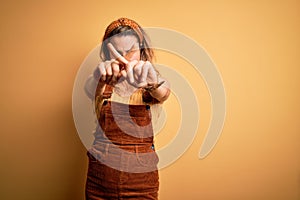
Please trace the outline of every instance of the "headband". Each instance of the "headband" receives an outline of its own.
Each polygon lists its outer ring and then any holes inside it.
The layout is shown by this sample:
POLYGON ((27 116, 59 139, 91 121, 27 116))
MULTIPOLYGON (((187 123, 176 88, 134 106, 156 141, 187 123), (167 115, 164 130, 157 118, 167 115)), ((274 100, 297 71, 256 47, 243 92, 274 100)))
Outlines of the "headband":
POLYGON ((142 42, 144 37, 143 36, 143 32, 142 34, 141 28, 136 22, 130 19, 126 18, 119 18, 111 23, 106 29, 104 37, 104 40, 108 38, 112 31, 121 26, 128 26, 136 32, 139 38, 140 42, 142 42))

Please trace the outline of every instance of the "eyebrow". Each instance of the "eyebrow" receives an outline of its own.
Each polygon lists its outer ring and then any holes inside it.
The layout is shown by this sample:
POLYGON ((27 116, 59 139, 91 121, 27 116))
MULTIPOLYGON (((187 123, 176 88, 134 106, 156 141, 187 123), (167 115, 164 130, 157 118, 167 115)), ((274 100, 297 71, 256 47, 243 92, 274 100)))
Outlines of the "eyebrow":
MULTIPOLYGON (((137 43, 133 43, 131 47, 127 50, 124 49, 125 52, 128 52, 134 49, 135 48, 137 43)), ((121 54, 123 53, 119 50, 116 50, 121 54)))

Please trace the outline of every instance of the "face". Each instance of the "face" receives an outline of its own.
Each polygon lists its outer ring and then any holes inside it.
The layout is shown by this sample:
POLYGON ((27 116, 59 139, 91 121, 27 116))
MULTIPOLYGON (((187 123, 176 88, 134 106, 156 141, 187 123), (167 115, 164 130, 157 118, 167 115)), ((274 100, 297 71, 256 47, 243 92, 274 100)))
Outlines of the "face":
MULTIPOLYGON (((110 41, 118 52, 129 61, 136 60, 140 60, 140 52, 138 39, 133 35, 128 35, 124 36, 115 36, 111 38, 111 41, 110 41)), ((114 56, 110 55, 111 58, 114 58, 112 57, 114 56)))

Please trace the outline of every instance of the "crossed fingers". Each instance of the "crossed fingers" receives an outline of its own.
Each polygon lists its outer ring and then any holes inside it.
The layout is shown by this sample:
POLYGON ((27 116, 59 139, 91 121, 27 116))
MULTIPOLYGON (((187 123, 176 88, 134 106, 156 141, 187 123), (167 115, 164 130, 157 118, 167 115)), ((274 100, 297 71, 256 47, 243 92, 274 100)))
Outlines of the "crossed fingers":
POLYGON ((143 87, 147 86, 147 82, 157 82, 157 76, 155 71, 152 65, 149 61, 136 61, 138 60, 129 61, 121 55, 119 53, 110 42, 107 46, 112 55, 115 58, 109 61, 101 62, 99 66, 98 65, 101 80, 109 84, 116 84, 118 80, 121 76, 126 77, 130 84, 131 84, 137 87, 143 87))
POLYGON ((117 60, 122 63, 126 65, 128 64, 128 62, 123 56, 118 53, 118 52, 111 43, 109 43, 107 44, 108 48, 112 54, 115 58, 117 60))

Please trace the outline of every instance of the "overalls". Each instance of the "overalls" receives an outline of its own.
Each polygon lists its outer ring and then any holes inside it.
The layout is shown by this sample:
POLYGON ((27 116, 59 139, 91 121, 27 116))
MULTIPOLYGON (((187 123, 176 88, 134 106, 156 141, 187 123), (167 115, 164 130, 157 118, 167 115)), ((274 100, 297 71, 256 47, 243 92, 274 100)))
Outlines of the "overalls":
POLYGON ((151 113, 149 105, 131 105, 109 101, 112 94, 112 88, 107 85, 103 94, 104 101, 101 106, 96 105, 96 111, 99 124, 95 133, 95 139, 92 147, 88 152, 89 162, 86 186, 86 200, 113 199, 157 199, 159 185, 157 165, 158 161, 158 157, 155 151, 153 143, 153 132, 151 120, 151 113))

